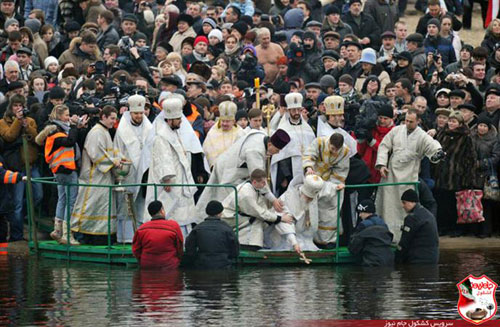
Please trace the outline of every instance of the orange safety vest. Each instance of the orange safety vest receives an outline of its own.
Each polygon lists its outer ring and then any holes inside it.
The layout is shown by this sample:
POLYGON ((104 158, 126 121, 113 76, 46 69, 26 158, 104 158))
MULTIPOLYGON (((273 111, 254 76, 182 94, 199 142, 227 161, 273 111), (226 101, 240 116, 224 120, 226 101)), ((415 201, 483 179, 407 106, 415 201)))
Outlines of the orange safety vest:
POLYGON ((0 255, 7 255, 8 253, 8 243, 0 243, 0 255))
POLYGON ((71 170, 76 170, 75 155, 74 148, 62 147, 54 151, 52 151, 55 139, 62 137, 68 137, 68 135, 61 132, 57 132, 47 137, 45 147, 45 159, 48 164, 51 171, 55 174, 61 166, 65 167, 71 170))

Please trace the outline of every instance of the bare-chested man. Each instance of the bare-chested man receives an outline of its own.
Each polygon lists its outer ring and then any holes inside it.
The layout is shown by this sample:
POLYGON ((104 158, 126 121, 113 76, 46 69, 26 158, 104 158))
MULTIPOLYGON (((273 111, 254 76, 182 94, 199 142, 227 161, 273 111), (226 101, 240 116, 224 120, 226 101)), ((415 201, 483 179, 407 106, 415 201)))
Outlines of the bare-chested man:
POLYGON ((274 81, 278 72, 277 59, 285 55, 281 47, 277 44, 271 42, 271 34, 268 28, 260 28, 258 35, 260 39, 260 45, 256 46, 258 62, 263 66, 265 72, 265 76, 264 83, 269 83, 274 81))

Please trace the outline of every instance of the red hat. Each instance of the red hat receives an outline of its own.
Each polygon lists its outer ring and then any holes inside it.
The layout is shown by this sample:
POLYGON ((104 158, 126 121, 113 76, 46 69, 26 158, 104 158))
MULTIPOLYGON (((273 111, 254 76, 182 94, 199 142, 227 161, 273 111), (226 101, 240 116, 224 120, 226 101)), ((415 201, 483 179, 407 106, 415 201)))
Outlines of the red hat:
POLYGON ((203 36, 200 36, 196 37, 196 38, 194 42, 194 46, 196 46, 198 42, 203 42, 208 45, 209 43, 207 37, 203 36))

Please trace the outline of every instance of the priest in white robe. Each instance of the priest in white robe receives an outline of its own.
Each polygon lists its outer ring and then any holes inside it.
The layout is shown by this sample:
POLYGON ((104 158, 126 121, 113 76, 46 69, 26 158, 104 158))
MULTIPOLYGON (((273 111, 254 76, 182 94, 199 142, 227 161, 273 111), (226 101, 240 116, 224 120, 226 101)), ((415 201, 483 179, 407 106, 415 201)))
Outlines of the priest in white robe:
MULTIPOLYGON (((439 161, 444 155, 441 145, 418 126, 418 116, 416 110, 411 109, 407 112, 404 124, 394 127, 383 139, 378 150, 375 168, 379 170, 382 177, 380 183, 417 182, 420 169, 421 160, 426 156, 434 163, 439 161)), ((378 187, 376 202, 378 213, 384 220, 388 226, 390 231, 394 234, 394 242, 399 242, 401 235, 400 229, 406 215, 401 205, 401 195, 408 189, 415 187, 412 185, 400 185, 398 186, 390 186, 378 187)))
POLYGON ((340 96, 330 96, 324 99, 325 115, 318 116, 317 127, 317 137, 327 136, 328 137, 334 133, 339 133, 343 135, 344 141, 349 148, 349 159, 357 153, 357 142, 348 132, 343 129, 345 122, 344 112, 345 100, 340 96))
POLYGON ((246 134, 242 128, 234 122, 237 109, 236 104, 230 101, 222 101, 218 107, 220 115, 217 121, 208 132, 203 145, 203 149, 210 167, 213 167, 218 158, 222 154, 228 149, 241 137, 246 134))
MULTIPOLYGON (((151 160, 148 177, 148 184, 194 184, 190 163, 184 146, 180 137, 179 131, 182 121, 182 101, 177 98, 170 98, 162 102, 163 113, 162 118, 157 118, 152 126, 155 134, 150 156, 151 160)), ((156 199, 162 202, 167 217, 178 222, 185 238, 191 230, 191 225, 194 221, 194 201, 193 197, 196 191, 196 187, 188 186, 148 186, 146 196, 146 205, 156 199)), ((146 209, 144 212, 144 222, 150 221, 151 218, 146 209)))
POLYGON ((314 244, 313 240, 318 228, 318 195, 324 187, 325 183, 318 175, 309 175, 305 177, 299 175, 293 179, 288 189, 280 198, 284 204, 283 213, 287 213, 293 217, 293 224, 290 224, 281 222, 275 225, 269 226, 266 235, 266 243, 272 250, 283 251, 293 250, 299 254, 303 251, 316 251, 320 249, 314 244))
MULTIPOLYGON (((275 155, 289 143, 290 139, 289 135, 283 130, 278 130, 270 137, 261 131, 255 130, 241 138, 217 159, 207 184, 227 184, 237 186, 249 178, 251 172, 258 168, 267 171, 267 158, 271 156, 275 155)), ((206 186, 197 203, 197 217, 200 222, 204 219, 204 209, 208 203, 213 200, 222 201, 234 190, 227 187, 210 187, 206 186)), ((281 207, 279 200, 274 197, 270 191, 267 195, 275 207, 281 207)))
MULTIPOLYGON (((122 158, 118 150, 114 148, 109 131, 114 125, 117 119, 117 112, 115 108, 111 106, 105 106, 100 113, 100 121, 91 129, 86 138, 82 154, 82 166, 80 171, 79 182, 81 184, 114 185, 114 178, 112 168, 120 166, 122 158)), ((77 197, 71 217, 71 231, 93 236, 108 236, 108 219, 110 219, 110 233, 115 235, 116 229, 115 198, 113 192, 110 188, 102 187, 94 187, 80 186, 77 197)), ((84 237, 83 242, 85 243, 97 241, 97 238, 89 237, 84 237)), ((106 242, 106 238, 99 241, 106 242)))
MULTIPOLYGON (((120 152, 123 156, 132 162, 129 174, 123 179, 122 184, 141 184, 144 174, 149 167, 149 163, 141 159, 147 144, 152 144, 153 140, 152 128, 152 124, 144 115, 146 99, 140 95, 132 95, 128 100, 129 110, 123 114, 116 132, 114 140, 114 145, 120 152)), ((126 188, 125 192, 117 192, 117 242, 131 243, 133 239, 135 229, 142 223, 145 204, 145 197, 141 194, 139 186, 135 186, 126 188), (132 219, 131 214, 136 216, 132 219), (133 208, 133 212, 129 211, 133 208)))
POLYGON ((339 218, 338 213, 338 204, 342 205, 344 184, 348 174, 350 165, 349 156, 349 147, 344 143, 344 139, 342 135, 338 133, 334 133, 329 137, 319 137, 314 140, 304 156, 303 161, 303 166, 305 175, 316 174, 322 178, 326 182, 326 185, 319 195, 318 201, 319 215, 319 219, 318 230, 313 241, 320 247, 325 248, 333 248, 337 240, 337 236, 342 234, 342 230, 338 230, 337 225, 341 226, 341 224, 336 224, 339 218), (336 191, 340 191, 340 203, 338 197, 336 191))
POLYGON ((287 110, 283 118, 279 120, 278 128, 286 131, 290 136, 290 143, 286 146, 276 155, 271 159, 271 172, 272 190, 275 195, 279 196, 285 192, 289 184, 294 177, 303 174, 302 165, 302 157, 305 151, 315 138, 314 132, 307 122, 301 115, 303 108, 302 104, 303 100, 303 96, 299 93, 290 93, 285 96, 285 101, 287 105, 287 110))

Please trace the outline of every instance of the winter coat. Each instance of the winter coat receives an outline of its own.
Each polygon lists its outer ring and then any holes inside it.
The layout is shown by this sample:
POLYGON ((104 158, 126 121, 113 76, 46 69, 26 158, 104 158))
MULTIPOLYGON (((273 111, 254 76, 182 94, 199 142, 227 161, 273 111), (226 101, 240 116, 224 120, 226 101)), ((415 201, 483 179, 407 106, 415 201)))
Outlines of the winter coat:
POLYGON ((362 12, 360 15, 361 19, 360 25, 357 24, 350 12, 349 12, 341 19, 350 26, 356 36, 361 39, 367 37, 371 40, 367 47, 371 47, 375 49, 378 49, 380 45, 381 28, 370 15, 362 12))
POLYGON ((392 72, 391 75, 391 80, 395 82, 399 80, 401 78, 406 78, 413 82, 414 77, 412 72, 413 70, 409 71, 409 66, 405 67, 396 66, 392 72))
POLYGON ((414 209, 405 217, 402 229, 402 235, 396 253, 396 262, 412 264, 437 264, 439 260, 439 237, 437 229, 436 218, 427 210, 421 204, 417 203, 414 209))
POLYGON ((10 184, 16 184, 22 180, 22 174, 20 173, 9 170, 4 166, 4 159, 0 154, 0 212, 1 214, 12 212, 14 208, 12 201, 12 189, 7 186, 10 184))
POLYGON ((363 11, 366 14, 370 15, 381 29, 382 33, 386 31, 394 31, 394 26, 397 21, 399 17, 398 13, 398 9, 396 1, 390 0, 388 4, 383 0, 368 0, 365 4, 363 11))
POLYGON ((153 218, 152 220, 141 225, 134 235, 132 248, 134 256, 136 257, 141 267, 146 268, 160 267, 167 268, 177 268, 182 257, 183 251, 183 237, 178 223, 173 220, 166 220, 163 218, 153 218))
POLYGON ((424 39, 424 43, 425 53, 433 52, 438 51, 441 56, 442 62, 442 66, 445 67, 451 63, 456 62, 455 50, 449 40, 445 39, 438 35, 437 37, 429 37, 429 36, 424 39))
POLYGON ((370 170, 371 176, 369 180, 370 183, 379 183, 381 176, 379 170, 375 169, 375 163, 376 163, 378 147, 387 133, 395 126, 383 127, 377 125, 371 132, 372 139, 368 141, 368 140, 362 143, 358 143, 357 149, 358 153, 366 164, 370 170))
POLYGON ((480 137, 477 132, 477 125, 471 130, 471 135, 476 153, 478 164, 476 186, 482 188, 490 174, 490 162, 494 171, 497 171, 500 160, 500 143, 497 131, 494 127, 490 127, 488 132, 484 137, 480 137))
POLYGON ((304 83, 315 82, 319 81, 322 75, 323 70, 323 65, 321 59, 321 52, 318 48, 318 43, 316 39, 312 49, 307 49, 303 52, 305 52, 305 62, 304 71, 302 75, 304 79, 304 83))
POLYGON ((436 188, 452 191, 457 191, 474 188, 475 178, 475 165, 477 160, 476 152, 470 150, 474 149, 473 141, 468 128, 464 126, 461 126, 452 131, 447 128, 441 131, 436 135, 436 139, 441 145, 443 150, 446 154, 445 158, 433 166, 433 175, 436 182, 436 188))
POLYGON ((353 32, 352 28, 347 24, 341 20, 340 20, 338 25, 336 26, 331 25, 327 18, 325 17, 323 21, 323 25, 321 31, 323 33, 330 31, 338 32, 340 36, 340 40, 343 40, 344 36, 348 34, 352 34, 353 32))
POLYGON ((101 2, 101 0, 90 0, 90 1, 87 8, 86 9, 83 13, 86 22, 90 22, 97 23, 97 19, 99 14, 106 10, 106 8, 101 2))
POLYGON ((100 52, 98 48, 96 48, 95 53, 91 55, 82 51, 80 48, 81 42, 81 37, 76 37, 71 41, 69 49, 63 52, 63 53, 59 58, 59 63, 62 67, 66 62, 71 62, 74 64, 76 71, 81 71, 81 70, 85 64, 89 64, 94 62, 98 60, 102 60, 100 52))
POLYGON ((380 89, 378 94, 382 95, 384 92, 386 85, 390 83, 391 79, 389 75, 383 68, 379 63, 372 68, 371 72, 367 75, 363 72, 359 75, 355 81, 355 89, 360 93, 367 77, 371 75, 373 75, 377 76, 377 77, 380 82, 380 89))
POLYGON ((351 237, 348 248, 351 253, 355 255, 360 263, 365 266, 390 266, 394 264, 394 254, 391 249, 391 244, 393 237, 387 226, 380 217, 376 215, 373 215, 364 220, 359 224, 351 237))
POLYGON ((417 71, 421 71, 424 67, 425 69, 427 59, 426 56, 424 47, 420 47, 415 50, 416 51, 410 52, 412 55, 412 64, 416 72, 417 71))
POLYGON ((284 25, 285 33, 287 37, 287 41, 290 42, 290 40, 294 32, 298 30, 301 30, 304 18, 304 15, 302 10, 298 8, 288 10, 286 14, 284 16, 284 25))
POLYGON ((499 36, 495 36, 492 32, 487 32, 482 42, 481 41, 481 46, 486 48, 488 51, 488 53, 494 53, 494 50, 496 43, 500 42, 500 34, 499 36))
POLYGON ((174 52, 176 52, 180 53, 181 51, 181 47, 182 43, 187 37, 191 37, 195 38, 196 37, 196 33, 192 27, 190 27, 183 33, 178 32, 180 31, 176 31, 172 36, 169 42, 169 43, 172 47, 174 52))
POLYGON ((25 167, 24 160, 24 152, 22 146, 22 136, 25 132, 28 136, 28 160, 30 164, 34 164, 36 162, 38 155, 38 146, 33 142, 37 134, 37 126, 35 120, 29 117, 27 118, 27 126, 23 128, 22 122, 15 117, 10 109, 7 109, 3 119, 0 120, 0 136, 4 142, 4 150, 3 154, 5 161, 6 168, 9 169, 19 171, 23 171, 25 167))
POLYGON ((194 264, 197 268, 212 269, 223 268, 231 265, 238 255, 239 251, 239 244, 232 229, 227 223, 216 217, 208 217, 201 223, 196 226, 191 232, 186 239, 186 255, 194 260, 194 264))
POLYGON ((120 39, 120 37, 118 31, 113 27, 115 26, 111 25, 105 30, 107 31, 100 31, 97 36, 97 43, 99 48, 103 53, 104 51, 105 46, 112 44, 116 45, 120 39))
MULTIPOLYGON (((427 35, 427 24, 430 19, 435 18, 440 19, 440 17, 434 17, 427 13, 419 19, 416 30, 417 33, 419 33, 424 36, 427 35)), ((462 28, 462 24, 460 20, 458 20, 456 16, 452 15, 452 28, 454 31, 458 31, 462 28)))

